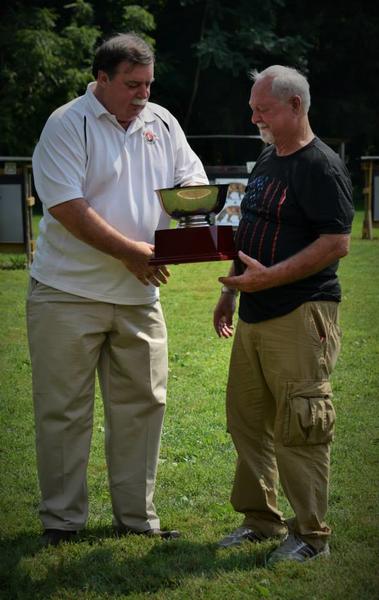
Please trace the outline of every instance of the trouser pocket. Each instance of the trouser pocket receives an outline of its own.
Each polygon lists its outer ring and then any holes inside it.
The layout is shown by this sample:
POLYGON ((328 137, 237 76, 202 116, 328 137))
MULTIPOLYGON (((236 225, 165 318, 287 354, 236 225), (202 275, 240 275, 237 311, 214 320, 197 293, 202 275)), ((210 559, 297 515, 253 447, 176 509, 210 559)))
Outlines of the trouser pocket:
POLYGON ((329 443, 333 440, 335 424, 335 411, 332 402, 332 391, 329 381, 303 381, 296 381, 288 382, 287 387, 287 393, 283 427, 283 444, 286 446, 293 446, 312 445, 329 443))

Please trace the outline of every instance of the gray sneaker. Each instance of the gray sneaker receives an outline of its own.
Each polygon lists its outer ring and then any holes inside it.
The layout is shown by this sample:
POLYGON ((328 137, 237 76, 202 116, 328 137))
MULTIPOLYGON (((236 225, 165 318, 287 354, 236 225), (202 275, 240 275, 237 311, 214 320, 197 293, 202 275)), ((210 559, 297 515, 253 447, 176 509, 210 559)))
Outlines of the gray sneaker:
POLYGON ((253 530, 245 526, 241 526, 236 529, 228 535, 218 542, 218 546, 224 548, 241 545, 245 541, 249 541, 258 543, 263 541, 264 537, 259 537, 253 530))
POLYGON ((267 566, 271 567, 279 562, 286 561, 304 562, 310 560, 322 557, 327 557, 330 555, 330 551, 328 543, 320 550, 316 549, 302 540, 294 534, 290 534, 284 542, 272 553, 267 562, 267 566))

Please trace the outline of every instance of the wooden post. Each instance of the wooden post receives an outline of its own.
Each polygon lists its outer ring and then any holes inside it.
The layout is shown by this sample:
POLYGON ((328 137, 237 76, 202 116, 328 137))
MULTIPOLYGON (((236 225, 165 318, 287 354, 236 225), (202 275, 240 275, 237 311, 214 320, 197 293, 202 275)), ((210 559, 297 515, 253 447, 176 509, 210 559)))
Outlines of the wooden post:
POLYGON ((374 161, 370 160, 362 163, 362 168, 364 172, 364 186, 363 190, 364 198, 364 206, 365 210, 363 223, 362 234, 362 239, 366 239, 373 240, 372 208, 372 193, 373 171, 373 162, 374 161))
POLYGON ((32 174, 31 165, 24 165, 23 168, 25 199, 25 238, 27 261, 28 267, 30 267, 33 260, 35 245, 34 246, 33 232, 32 211, 35 204, 35 199, 32 193, 32 174))

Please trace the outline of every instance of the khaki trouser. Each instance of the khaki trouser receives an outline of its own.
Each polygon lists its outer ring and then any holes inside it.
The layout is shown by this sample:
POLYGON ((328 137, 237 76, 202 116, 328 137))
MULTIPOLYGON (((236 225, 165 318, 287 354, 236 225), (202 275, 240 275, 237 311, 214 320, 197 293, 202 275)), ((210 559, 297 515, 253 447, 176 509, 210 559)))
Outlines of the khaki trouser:
POLYGON ((340 350, 340 332, 338 324, 338 304, 333 302, 308 302, 285 316, 254 324, 239 321, 232 352, 227 393, 227 424, 238 453, 237 466, 231 499, 234 509, 245 514, 244 525, 251 527, 258 533, 269 537, 285 533, 287 528, 318 549, 324 545, 331 531, 324 520, 327 511, 329 478, 330 444, 333 436, 335 416, 329 377, 335 365, 340 350), (279 477, 285 493, 296 516, 285 524, 277 505, 277 488, 279 477))
POLYGON ((35 410, 37 461, 41 495, 40 515, 44 527, 71 530, 83 529, 87 519, 88 509, 86 475, 92 431, 95 378, 97 368, 103 398, 105 418, 105 444, 110 488, 115 524, 128 526, 143 530, 160 526, 153 502, 153 497, 165 403, 167 376, 166 329, 159 302, 147 305, 116 305, 94 301, 59 291, 32 280, 27 301, 27 322, 33 377, 33 393, 35 410))

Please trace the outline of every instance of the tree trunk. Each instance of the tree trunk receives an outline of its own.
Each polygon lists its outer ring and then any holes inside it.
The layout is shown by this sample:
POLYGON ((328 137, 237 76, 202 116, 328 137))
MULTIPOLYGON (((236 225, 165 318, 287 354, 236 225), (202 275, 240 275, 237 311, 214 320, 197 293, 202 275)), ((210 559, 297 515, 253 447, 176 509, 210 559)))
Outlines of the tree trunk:
MULTIPOLYGON (((201 69, 200 58, 198 58, 197 63, 196 69, 194 77, 192 91, 190 99, 185 118, 184 117, 183 127, 184 131, 188 132, 189 123, 192 115, 193 106, 197 95, 199 84, 200 73, 201 69)), ((207 17, 210 1, 206 0, 201 24, 200 37, 201 42, 204 36, 205 28, 207 17)))

